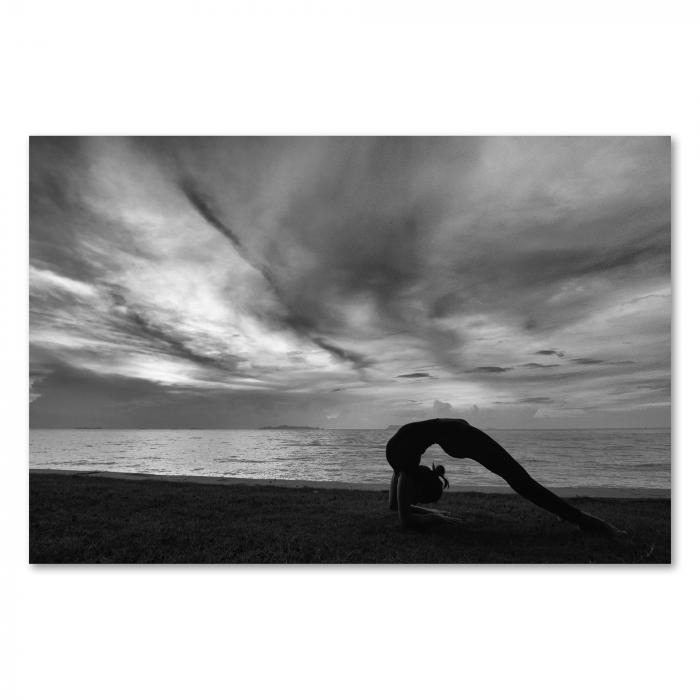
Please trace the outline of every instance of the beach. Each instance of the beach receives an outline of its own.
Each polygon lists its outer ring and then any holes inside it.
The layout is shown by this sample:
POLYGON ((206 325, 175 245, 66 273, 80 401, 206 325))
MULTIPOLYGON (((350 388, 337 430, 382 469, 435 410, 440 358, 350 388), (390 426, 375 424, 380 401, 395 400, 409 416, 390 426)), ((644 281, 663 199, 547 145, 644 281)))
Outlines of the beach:
POLYGON ((400 528, 396 514, 389 511, 387 486, 262 480, 31 469, 29 475, 30 497, 29 563, 314 563, 406 564, 535 563, 671 563, 671 495, 663 490, 596 490, 569 494, 556 490, 576 506, 625 530, 628 536, 616 541, 587 535, 508 490, 448 491, 436 506, 457 520, 437 522, 406 530, 400 528))

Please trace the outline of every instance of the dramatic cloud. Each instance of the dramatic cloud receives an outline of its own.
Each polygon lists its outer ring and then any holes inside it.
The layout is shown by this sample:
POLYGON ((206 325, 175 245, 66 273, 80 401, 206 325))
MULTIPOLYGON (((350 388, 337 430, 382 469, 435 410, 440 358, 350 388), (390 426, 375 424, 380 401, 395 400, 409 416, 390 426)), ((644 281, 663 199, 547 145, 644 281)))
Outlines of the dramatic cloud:
POLYGON ((664 425, 670 421, 670 141, 657 137, 495 138, 210 137, 202 138, 32 138, 30 146, 30 418, 33 425, 186 425, 247 426, 276 423, 340 426, 383 425, 445 413, 476 419, 483 425, 664 425))

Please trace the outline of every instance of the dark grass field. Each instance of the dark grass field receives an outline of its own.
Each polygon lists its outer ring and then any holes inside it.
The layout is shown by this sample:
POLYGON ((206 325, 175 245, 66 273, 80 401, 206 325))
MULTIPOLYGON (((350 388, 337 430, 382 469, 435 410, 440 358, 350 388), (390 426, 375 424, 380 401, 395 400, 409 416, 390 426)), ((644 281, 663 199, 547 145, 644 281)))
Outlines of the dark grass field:
POLYGON ((446 493, 438 507, 461 519, 461 523, 435 522, 417 529, 401 530, 396 514, 387 511, 387 492, 190 483, 102 478, 76 474, 30 474, 29 563, 616 563, 671 563, 671 507, 669 499, 570 499, 579 507, 627 531, 628 536, 619 542, 585 534, 515 495, 464 493, 446 493))

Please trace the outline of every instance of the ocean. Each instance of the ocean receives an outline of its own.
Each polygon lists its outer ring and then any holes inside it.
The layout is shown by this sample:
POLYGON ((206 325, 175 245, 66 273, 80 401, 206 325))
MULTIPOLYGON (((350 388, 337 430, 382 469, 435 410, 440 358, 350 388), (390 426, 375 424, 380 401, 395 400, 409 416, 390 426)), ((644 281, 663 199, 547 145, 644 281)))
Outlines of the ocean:
MULTIPOLYGON (((31 468, 180 475, 379 484, 388 484, 392 473, 384 454, 385 443, 395 430, 339 429, 317 430, 186 430, 32 429, 29 438, 29 460, 31 468)), ((499 442, 541 483, 551 487, 642 488, 671 489, 671 435, 668 429, 606 430, 583 430, 488 430, 490 434, 499 442)), ((445 465, 451 485, 458 488, 503 486, 504 482, 473 461, 450 458, 434 445, 424 454, 423 463, 429 465, 433 459, 445 465)))

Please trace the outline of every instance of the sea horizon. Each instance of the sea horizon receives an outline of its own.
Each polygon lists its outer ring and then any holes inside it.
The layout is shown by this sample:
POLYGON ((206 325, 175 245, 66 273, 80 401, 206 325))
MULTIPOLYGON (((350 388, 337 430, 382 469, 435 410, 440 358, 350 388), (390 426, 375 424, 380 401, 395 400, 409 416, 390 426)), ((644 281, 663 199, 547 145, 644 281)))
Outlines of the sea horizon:
MULTIPOLYGON (((351 427, 324 427, 284 426, 228 427, 169 427, 165 426, 159 427, 111 427, 99 426, 95 427, 83 426, 70 427, 52 426, 30 426, 28 430, 119 430, 124 431, 181 430, 190 431, 201 430, 222 431, 282 430, 312 431, 331 430, 366 430, 385 431, 398 428, 388 427, 383 428, 379 427, 375 428, 363 426, 351 427)), ((625 431, 672 430, 672 426, 643 426, 621 427, 573 427, 569 428, 543 427, 488 427, 474 426, 485 432, 506 431, 537 431, 541 432, 562 431, 625 431)))

